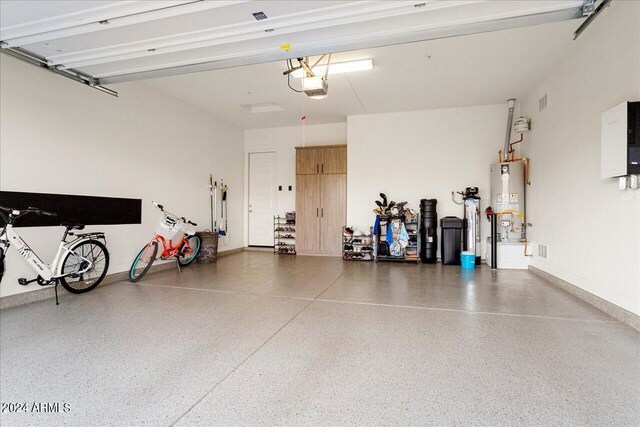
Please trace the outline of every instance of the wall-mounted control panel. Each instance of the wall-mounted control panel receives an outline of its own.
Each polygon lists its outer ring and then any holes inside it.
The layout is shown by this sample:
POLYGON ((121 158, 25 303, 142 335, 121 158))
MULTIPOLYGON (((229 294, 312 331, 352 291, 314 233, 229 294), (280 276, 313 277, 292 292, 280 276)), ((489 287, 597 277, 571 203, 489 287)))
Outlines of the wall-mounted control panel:
POLYGON ((601 178, 608 178, 625 176, 635 174, 640 174, 640 102, 631 102, 625 101, 602 114, 601 129, 601 178))

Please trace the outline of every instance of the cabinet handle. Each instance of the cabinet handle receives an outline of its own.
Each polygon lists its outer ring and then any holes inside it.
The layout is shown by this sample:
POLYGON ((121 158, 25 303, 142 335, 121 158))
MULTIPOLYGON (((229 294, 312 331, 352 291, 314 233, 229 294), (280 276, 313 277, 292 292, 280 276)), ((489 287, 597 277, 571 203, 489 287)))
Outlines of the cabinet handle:
POLYGON ((321 217, 324 217, 324 208, 321 208, 321 217))
POLYGON ((319 215, 319 208, 317 208, 317 218, 319 215))
POLYGON ((319 166, 320 165, 316 164, 316 173, 319 173, 319 166))

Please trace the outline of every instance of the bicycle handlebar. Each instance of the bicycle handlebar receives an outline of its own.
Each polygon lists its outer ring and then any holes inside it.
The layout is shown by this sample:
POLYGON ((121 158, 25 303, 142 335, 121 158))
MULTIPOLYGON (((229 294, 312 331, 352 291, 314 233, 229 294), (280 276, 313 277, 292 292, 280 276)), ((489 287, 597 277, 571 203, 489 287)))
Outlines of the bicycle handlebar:
POLYGON ((55 217, 57 216, 57 213, 49 211, 47 211, 37 208, 33 207, 29 207, 27 210, 32 213, 34 213, 38 215, 48 216, 55 217))
POLYGON ((49 216, 53 217, 57 216, 57 213, 43 210, 35 207, 29 207, 23 210, 1 206, 0 205, 0 210, 4 211, 12 215, 17 216, 27 215, 25 214, 33 213, 37 215, 49 216))
POLYGON ((169 212, 165 211, 163 205, 160 204, 152 200, 152 204, 157 207, 164 213, 172 216, 184 222, 194 226, 197 226, 197 224, 189 220, 188 220, 184 217, 177 217, 177 215, 175 215, 169 212))
POLYGON ((197 224, 191 221, 186 219, 185 217, 181 217, 180 219, 184 222, 194 226, 197 226, 197 224))

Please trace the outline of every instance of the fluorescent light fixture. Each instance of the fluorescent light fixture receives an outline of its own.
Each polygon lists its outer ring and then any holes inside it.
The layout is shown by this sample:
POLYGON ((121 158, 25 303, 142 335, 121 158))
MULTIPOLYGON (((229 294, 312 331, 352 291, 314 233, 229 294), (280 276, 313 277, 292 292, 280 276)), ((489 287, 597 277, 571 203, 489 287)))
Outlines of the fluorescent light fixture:
MULTIPOLYGON (((364 59, 353 61, 330 63, 328 74, 334 74, 351 72, 373 70, 373 59, 364 59)), ((312 70, 316 75, 324 75, 326 70, 327 64, 315 66, 312 70)), ((302 78, 304 75, 304 70, 300 69, 293 72, 291 75, 296 78, 302 78)))

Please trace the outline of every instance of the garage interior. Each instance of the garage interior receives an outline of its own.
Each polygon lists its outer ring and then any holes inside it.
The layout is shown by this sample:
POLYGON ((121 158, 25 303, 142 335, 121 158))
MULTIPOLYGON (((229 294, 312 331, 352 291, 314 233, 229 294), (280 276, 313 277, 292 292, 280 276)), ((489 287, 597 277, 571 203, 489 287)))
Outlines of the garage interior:
POLYGON ((640 2, 628 0, 486 1, 24 1, 0 0, 0 424, 9 426, 36 425, 640 425, 640 2))

